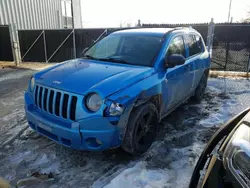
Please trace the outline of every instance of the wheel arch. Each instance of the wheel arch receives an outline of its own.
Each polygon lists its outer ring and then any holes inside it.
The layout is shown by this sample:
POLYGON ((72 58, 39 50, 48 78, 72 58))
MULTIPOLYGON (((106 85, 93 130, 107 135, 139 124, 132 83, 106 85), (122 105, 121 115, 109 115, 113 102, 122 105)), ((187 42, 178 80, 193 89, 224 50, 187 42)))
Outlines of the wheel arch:
POLYGON ((151 102, 156 108, 158 112, 157 116, 158 122, 160 121, 162 105, 162 94, 156 94, 146 98, 142 98, 142 96, 141 98, 142 92, 138 97, 135 102, 135 104, 133 108, 135 108, 148 102, 151 102))

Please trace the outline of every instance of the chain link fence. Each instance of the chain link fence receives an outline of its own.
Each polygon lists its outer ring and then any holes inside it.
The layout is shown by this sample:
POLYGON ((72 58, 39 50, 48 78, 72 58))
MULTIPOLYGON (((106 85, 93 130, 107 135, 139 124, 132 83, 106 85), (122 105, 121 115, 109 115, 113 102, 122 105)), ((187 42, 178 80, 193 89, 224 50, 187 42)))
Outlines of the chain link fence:
POLYGON ((19 30, 18 35, 20 43, 22 61, 31 62, 59 62, 79 57, 84 49, 85 48, 93 43, 106 29, 60 29, 58 30, 19 30))
POLYGON ((212 64, 211 69, 220 70, 232 71, 249 72, 250 54, 250 24, 225 24, 221 25, 217 25, 215 26, 213 42, 212 60, 212 64))
MULTIPOLYGON (((213 36, 212 56, 211 63, 211 69, 214 70, 235 71, 238 72, 249 72, 250 64, 250 24, 244 23, 218 23, 220 24, 215 24, 213 36)), ((143 24, 142 27, 171 27, 169 28, 178 27, 191 27, 195 29, 200 32, 206 42, 208 35, 209 24, 205 23, 203 24, 143 24)))
MULTIPOLYGON (((128 28, 108 28, 89 29, 69 29, 47 30, 19 30, 18 34, 21 56, 21 61, 36 62, 59 62, 79 57, 85 48, 93 44, 95 40, 108 34, 115 31, 128 28)), ((222 23, 224 24, 214 24, 213 43, 212 51, 211 70, 219 70, 243 72, 249 72, 250 66, 250 24, 222 23)), ((201 24, 144 24, 140 27, 148 28, 157 27, 167 28, 184 27, 192 27, 201 33, 205 41, 208 39, 208 32, 211 25, 207 23, 201 24)), ((5 59, 7 60, 11 59, 12 54, 10 45, 5 45, 6 48, 2 47, 0 52, 2 57, 9 53, 9 57, 5 59)), ((0 38, 3 38, 4 32, 0 32, 0 38)), ((0 27, 1 31, 6 30, 6 27, 0 27)))

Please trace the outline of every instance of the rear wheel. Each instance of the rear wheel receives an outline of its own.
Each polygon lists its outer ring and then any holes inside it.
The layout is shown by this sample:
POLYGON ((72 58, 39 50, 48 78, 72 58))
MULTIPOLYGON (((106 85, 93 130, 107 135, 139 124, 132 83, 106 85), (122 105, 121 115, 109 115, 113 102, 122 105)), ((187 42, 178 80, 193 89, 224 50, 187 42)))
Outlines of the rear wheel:
POLYGON ((201 102, 202 99, 204 95, 207 84, 207 75, 204 73, 200 81, 200 82, 195 91, 193 98, 196 102, 201 102))
POLYGON ((124 140, 122 144, 122 148, 127 152, 134 155, 138 155, 143 153, 147 151, 155 139, 155 137, 158 131, 158 112, 154 104, 150 103, 147 103, 140 106, 133 110, 130 117, 128 122, 127 129, 124 140))

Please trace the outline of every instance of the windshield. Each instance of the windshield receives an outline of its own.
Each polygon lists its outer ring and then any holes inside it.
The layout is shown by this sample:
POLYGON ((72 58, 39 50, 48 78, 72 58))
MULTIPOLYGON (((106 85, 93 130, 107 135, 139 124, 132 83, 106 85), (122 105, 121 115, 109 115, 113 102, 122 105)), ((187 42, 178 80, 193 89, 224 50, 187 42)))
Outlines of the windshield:
POLYGON ((84 55, 85 58, 96 59, 106 61, 121 63, 136 65, 145 66, 152 66, 152 62, 158 51, 160 50, 163 38, 161 37, 149 36, 127 35, 121 35, 113 34, 115 35, 110 35, 104 38, 92 46, 84 55))

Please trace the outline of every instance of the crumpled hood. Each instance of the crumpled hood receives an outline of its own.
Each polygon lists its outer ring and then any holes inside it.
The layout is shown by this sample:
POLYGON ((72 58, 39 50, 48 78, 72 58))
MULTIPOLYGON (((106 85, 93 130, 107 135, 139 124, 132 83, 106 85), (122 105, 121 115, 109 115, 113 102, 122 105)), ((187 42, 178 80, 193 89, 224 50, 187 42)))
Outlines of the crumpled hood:
POLYGON ((111 94, 137 82, 149 76, 153 73, 154 68, 146 67, 134 66, 105 62, 97 61, 82 59, 74 59, 76 60, 71 60, 40 72, 35 75, 36 82, 39 84, 50 87, 74 93, 81 94, 85 95, 90 92, 99 92, 105 97, 111 94))

